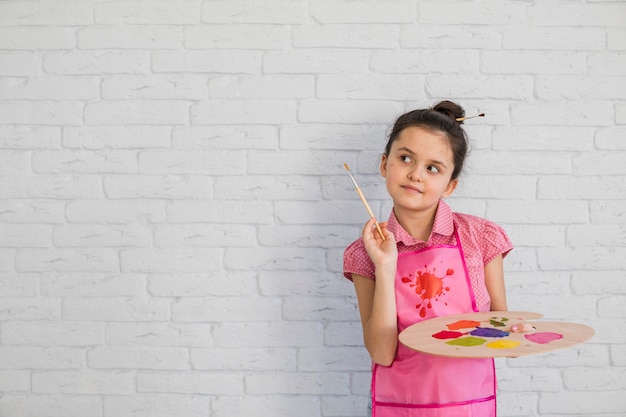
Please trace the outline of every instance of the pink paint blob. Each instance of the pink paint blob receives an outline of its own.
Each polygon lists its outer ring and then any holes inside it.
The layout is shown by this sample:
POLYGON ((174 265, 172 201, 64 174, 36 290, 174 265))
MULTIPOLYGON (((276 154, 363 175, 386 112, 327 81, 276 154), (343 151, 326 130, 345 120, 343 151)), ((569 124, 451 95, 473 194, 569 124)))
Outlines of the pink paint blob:
POLYGON ((532 342, 540 344, 546 344, 559 339, 563 338, 562 334, 550 332, 539 332, 537 333, 530 334, 523 336, 527 339, 532 342))
POLYGON ((444 330, 432 335, 433 338, 440 339, 455 339, 464 335, 464 333, 453 331, 446 331, 444 330))

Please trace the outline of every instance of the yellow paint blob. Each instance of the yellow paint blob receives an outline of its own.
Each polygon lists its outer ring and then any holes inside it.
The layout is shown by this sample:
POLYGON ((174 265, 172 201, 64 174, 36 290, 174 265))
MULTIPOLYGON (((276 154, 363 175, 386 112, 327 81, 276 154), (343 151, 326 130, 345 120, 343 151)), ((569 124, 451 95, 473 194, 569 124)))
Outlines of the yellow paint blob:
POLYGON ((500 340, 489 343, 485 345, 490 348, 497 349, 509 349, 514 348, 521 344, 521 342, 513 340, 508 340, 504 339, 506 340, 500 340))

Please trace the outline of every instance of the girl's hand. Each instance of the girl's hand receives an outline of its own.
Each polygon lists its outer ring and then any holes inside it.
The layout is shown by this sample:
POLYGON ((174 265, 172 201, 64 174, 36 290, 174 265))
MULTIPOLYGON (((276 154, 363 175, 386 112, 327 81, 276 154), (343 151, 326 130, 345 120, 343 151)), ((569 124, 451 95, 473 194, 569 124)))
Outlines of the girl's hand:
POLYGON ((379 224, 382 230, 385 239, 384 242, 375 226, 376 219, 370 218, 363 228, 362 236, 366 250, 370 258, 377 268, 391 267, 395 268, 398 256, 397 247, 393 233, 388 230, 386 222, 379 224))

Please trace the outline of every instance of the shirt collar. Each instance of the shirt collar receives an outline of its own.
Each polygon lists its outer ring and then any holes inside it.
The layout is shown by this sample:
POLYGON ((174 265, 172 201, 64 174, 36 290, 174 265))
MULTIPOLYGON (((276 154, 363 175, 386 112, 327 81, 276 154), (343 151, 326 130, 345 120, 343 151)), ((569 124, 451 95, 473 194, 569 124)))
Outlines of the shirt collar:
MULTIPOLYGON (((449 236, 454 233, 454 228, 452 212, 449 206, 442 200, 440 200, 438 206, 433 225, 430 240, 434 234, 449 236)), ((397 243, 401 242, 405 245, 408 246, 425 243, 421 240, 410 235, 399 223, 395 215, 393 209, 389 218, 387 228, 393 233, 397 243)))

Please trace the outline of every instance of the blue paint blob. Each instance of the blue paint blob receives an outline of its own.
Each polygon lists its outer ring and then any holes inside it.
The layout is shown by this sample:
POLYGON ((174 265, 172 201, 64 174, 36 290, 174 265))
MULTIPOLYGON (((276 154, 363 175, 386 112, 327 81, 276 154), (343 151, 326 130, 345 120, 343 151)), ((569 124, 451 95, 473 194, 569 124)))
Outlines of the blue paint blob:
POLYGON ((477 327, 477 328, 469 333, 470 334, 474 336, 488 337, 497 338, 501 337, 505 337, 509 335, 509 332, 507 332, 500 330, 492 328, 487 328, 477 327))

